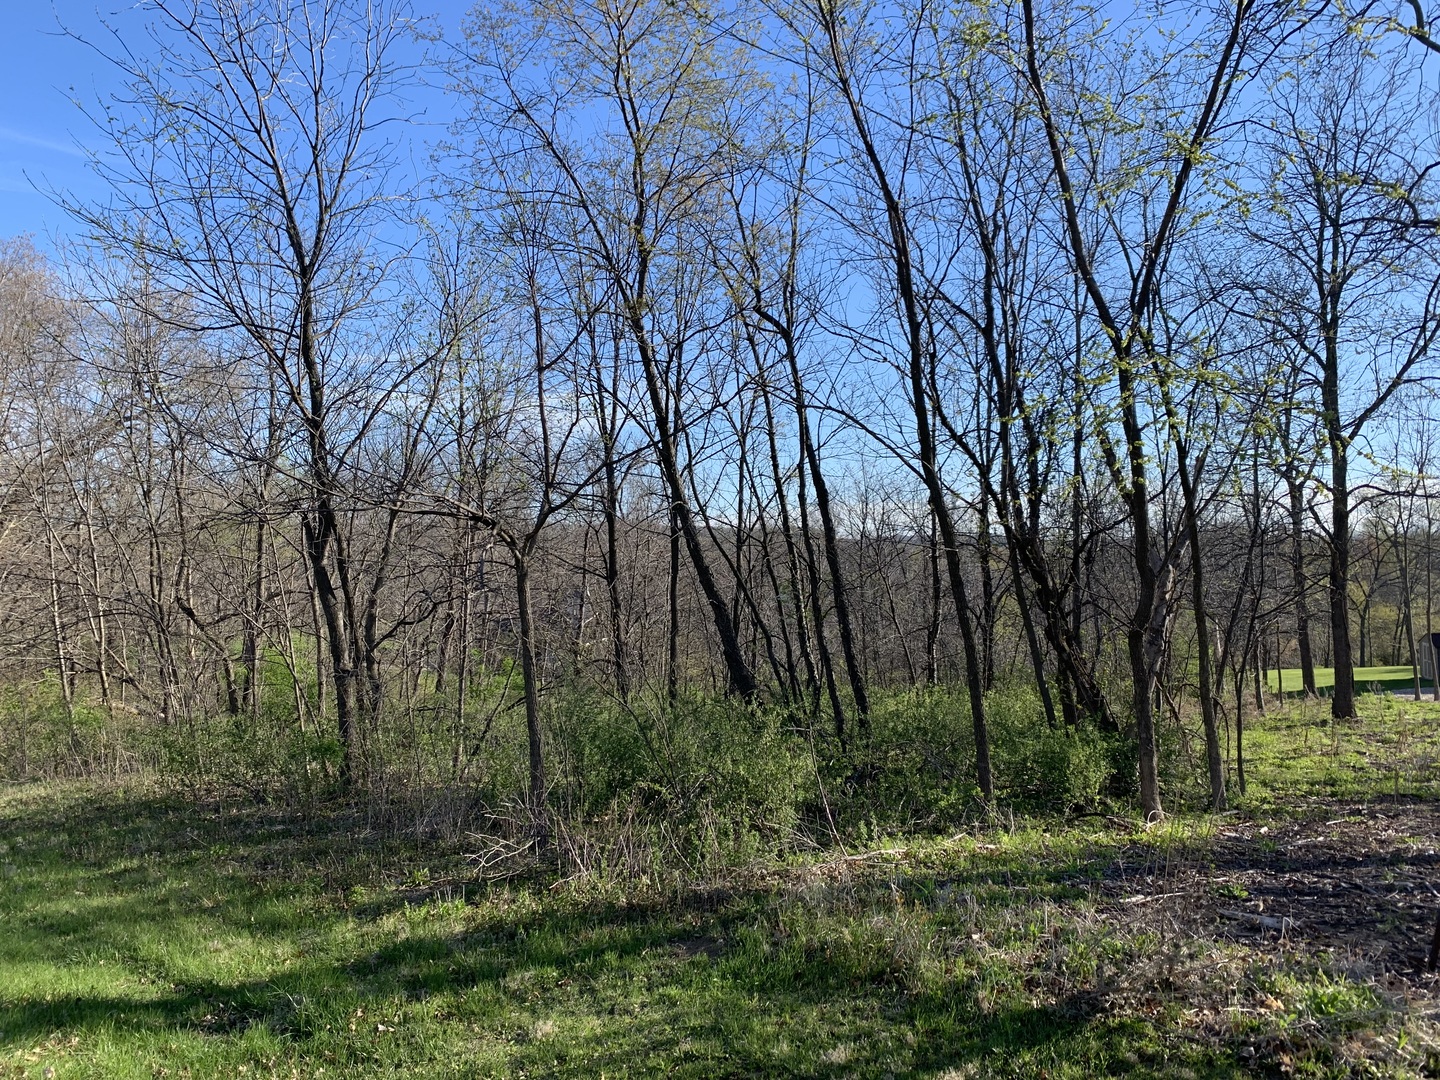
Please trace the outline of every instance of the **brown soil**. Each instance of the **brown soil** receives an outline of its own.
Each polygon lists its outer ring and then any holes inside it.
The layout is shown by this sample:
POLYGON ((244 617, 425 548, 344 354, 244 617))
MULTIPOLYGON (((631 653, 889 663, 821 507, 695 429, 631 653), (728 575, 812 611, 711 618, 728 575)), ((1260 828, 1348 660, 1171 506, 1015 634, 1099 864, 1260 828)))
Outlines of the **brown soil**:
POLYGON ((1298 950, 1349 958, 1408 982, 1440 984, 1440 976, 1424 971, 1440 911, 1440 803, 1402 799, 1395 802, 1352 803, 1316 800, 1304 805, 1296 818, 1260 823, 1237 817, 1222 818, 1213 835, 1164 851, 1135 847, 1106 868, 1097 899, 1111 917, 1144 919, 1164 912, 1192 932, 1247 943, 1261 949, 1298 950))

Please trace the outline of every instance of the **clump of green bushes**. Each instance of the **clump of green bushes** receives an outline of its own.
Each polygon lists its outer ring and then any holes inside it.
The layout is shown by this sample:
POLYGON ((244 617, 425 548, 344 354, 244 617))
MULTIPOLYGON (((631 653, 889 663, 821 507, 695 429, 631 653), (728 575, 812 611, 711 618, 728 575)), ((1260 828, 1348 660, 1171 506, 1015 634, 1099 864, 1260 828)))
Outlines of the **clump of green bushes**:
POLYGON ((111 774, 134 771, 154 764, 152 756, 144 754, 143 742, 136 737, 140 726, 135 717, 123 711, 105 709, 82 694, 73 695, 68 707, 57 674, 50 672, 36 682, 13 683, 0 687, 0 776, 10 779, 111 774))
MULTIPOLYGON (((943 826, 973 815, 981 809, 975 773, 975 748, 968 700, 963 690, 937 687, 879 696, 872 717, 873 732, 868 744, 857 749, 843 787, 846 813, 868 815, 873 827, 893 829, 943 826)), ((1048 726, 1039 696, 1029 686, 998 689, 986 697, 996 800, 1001 806, 1028 813, 1064 813, 1078 808, 1093 809, 1102 802, 1114 772, 1116 747, 1089 724, 1072 728, 1048 726)))
MULTIPOLYGON (((868 736, 853 730, 842 747, 821 717, 802 707, 748 704, 715 695, 686 694, 673 702, 642 693, 625 703, 579 686, 555 688, 546 695, 547 815, 592 863, 620 873, 714 870, 801 845, 819 845, 909 830, 947 828, 980 814, 969 707, 963 690, 944 688, 876 693, 868 736), (622 866, 605 852, 628 851, 622 866)), ((0 763, 10 774, 47 772, 36 763, 71 761, 81 768, 97 748, 128 744, 134 759, 184 782, 222 783, 259 796, 315 804, 339 781, 343 752, 330 719, 316 720, 314 671, 294 672, 279 662, 263 665, 258 707, 158 724, 80 704, 66 713, 54 684, 9 691, 2 706, 10 720, 0 743, 0 763)), ((463 702, 436 687, 420 687, 405 701, 393 701, 360 734, 360 773, 349 796, 393 806, 429 799, 446 804, 451 836, 528 806, 526 740, 518 671, 476 673, 463 702)), ((1060 813, 1100 807, 1125 769, 1124 745, 1089 727, 1050 727, 1034 689, 1012 686, 987 695, 997 805, 1023 813, 1060 813)))
MULTIPOLYGON (((604 703, 579 693, 555 701, 551 717, 552 761, 557 765, 551 803, 563 820, 602 822, 626 833, 626 844, 642 833, 645 847, 697 868, 733 863, 795 844, 830 844, 908 830, 947 828, 983 812, 974 777, 974 749, 968 704, 963 692, 933 689, 879 696, 868 738, 853 735, 844 748, 804 711, 753 707, 721 698, 686 697, 670 708, 656 702, 604 703)), ((1000 690, 987 697, 998 804, 1027 814, 1093 810, 1105 802, 1119 756, 1115 742, 1090 727, 1050 728, 1035 692, 1022 688, 1000 690)))
POLYGON ((650 700, 596 707, 595 701, 577 693, 558 702, 552 714, 552 734, 558 781, 551 800, 559 813, 570 820, 605 819, 626 821, 631 828, 652 830, 652 839, 688 864, 700 869, 746 861, 793 839, 806 808, 817 801, 819 776, 808 743, 783 710, 753 708, 732 700, 688 696, 671 707, 650 700))

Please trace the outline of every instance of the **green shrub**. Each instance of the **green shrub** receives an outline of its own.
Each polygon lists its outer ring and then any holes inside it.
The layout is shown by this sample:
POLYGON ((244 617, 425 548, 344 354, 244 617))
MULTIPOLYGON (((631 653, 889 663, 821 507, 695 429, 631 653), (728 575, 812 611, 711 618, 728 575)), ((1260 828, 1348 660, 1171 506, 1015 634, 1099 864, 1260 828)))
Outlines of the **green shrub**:
POLYGON ((995 692, 986 698, 992 745, 992 762, 998 798, 1016 808, 1034 812, 1064 812, 1076 807, 1094 808, 1113 773, 1112 744, 1090 725, 1053 728, 1048 725, 1038 693, 1032 686, 995 692))
POLYGON ((90 701, 84 693, 77 694, 67 712, 58 676, 53 670, 34 683, 11 684, 0 690, 0 773, 12 779, 48 775, 78 775, 101 768, 112 772, 116 765, 117 742, 115 737, 122 724, 115 721, 109 711, 90 701))
POLYGON ((662 826, 667 844, 681 857, 697 867, 745 860, 790 836, 804 806, 815 800, 815 771, 806 743, 785 726, 782 710, 752 708, 730 700, 685 697, 673 709, 653 701, 633 701, 630 705, 602 704, 579 693, 559 700, 549 716, 558 783, 551 802, 572 819, 622 815, 634 823, 662 826))
MULTIPOLYGON (((975 771, 973 725, 967 695, 960 689, 941 687, 879 695, 872 713, 873 734, 869 744, 838 760, 846 817, 883 831, 952 822, 978 810, 979 791, 975 771)), ((986 699, 992 770, 998 802, 1024 811, 1065 812, 1076 806, 1095 806, 1114 771, 1117 746, 1088 725, 1073 729, 1049 727, 1037 692, 1030 686, 994 690, 986 699)))

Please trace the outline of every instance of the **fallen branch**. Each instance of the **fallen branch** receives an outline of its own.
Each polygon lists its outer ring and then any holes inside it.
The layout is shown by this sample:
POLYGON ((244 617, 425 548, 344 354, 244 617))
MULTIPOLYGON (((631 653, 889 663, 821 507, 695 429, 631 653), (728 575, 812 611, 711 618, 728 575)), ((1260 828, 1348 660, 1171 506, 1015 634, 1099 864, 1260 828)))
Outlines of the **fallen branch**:
POLYGON ((847 855, 842 856, 839 860, 831 860, 834 861, 851 862, 867 860, 873 858, 885 856, 902 856, 908 853, 909 848, 896 848, 894 849, 880 849, 867 852, 847 855))
POLYGON ((470 834, 471 839, 488 844, 488 849, 463 856, 468 860, 476 864, 481 876, 492 881, 515 876, 524 871, 528 866, 520 859, 538 845, 538 837, 533 836, 521 841, 512 841, 499 837, 482 834, 470 834))
POLYGON ((1300 926, 1299 921, 1289 917, 1278 918, 1254 913, 1233 911, 1221 909, 1217 913, 1224 917, 1249 924, 1263 929, 1278 930, 1282 932, 1300 926))

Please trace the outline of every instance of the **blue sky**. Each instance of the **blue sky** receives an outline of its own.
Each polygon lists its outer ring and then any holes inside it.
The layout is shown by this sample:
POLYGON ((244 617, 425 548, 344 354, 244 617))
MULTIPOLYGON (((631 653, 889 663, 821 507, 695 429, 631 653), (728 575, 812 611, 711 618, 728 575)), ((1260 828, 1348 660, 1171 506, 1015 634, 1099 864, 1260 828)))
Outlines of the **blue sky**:
MULTIPOLYGON (((49 247, 47 236, 64 228, 65 215, 32 185, 46 183, 82 194, 99 193, 93 179, 88 176, 78 143, 94 142, 94 134, 73 102, 76 97, 94 100, 98 93, 113 89, 113 79, 93 51, 60 35, 61 21, 88 35, 101 29, 94 0, 12 0, 6 5, 7 31, 0 35, 0 237, 32 232, 40 246, 49 247)), ((109 8, 123 6, 110 0, 109 8)))
MULTIPOLYGON (((117 27, 137 51, 144 43, 144 17, 136 3, 125 0, 0 0, 6 23, 0 35, 0 238, 31 233, 40 249, 50 249, 53 238, 68 236, 72 230, 65 213, 37 188, 53 187, 87 200, 104 198, 104 189, 87 170, 83 149, 104 141, 74 102, 92 103, 120 89, 113 72, 95 50, 62 35, 61 25, 96 43, 113 43, 104 23, 117 27)), ((416 14, 437 16, 447 36, 453 39, 471 0, 417 0, 416 14)), ((425 109, 431 116, 446 111, 443 103, 425 109)))

